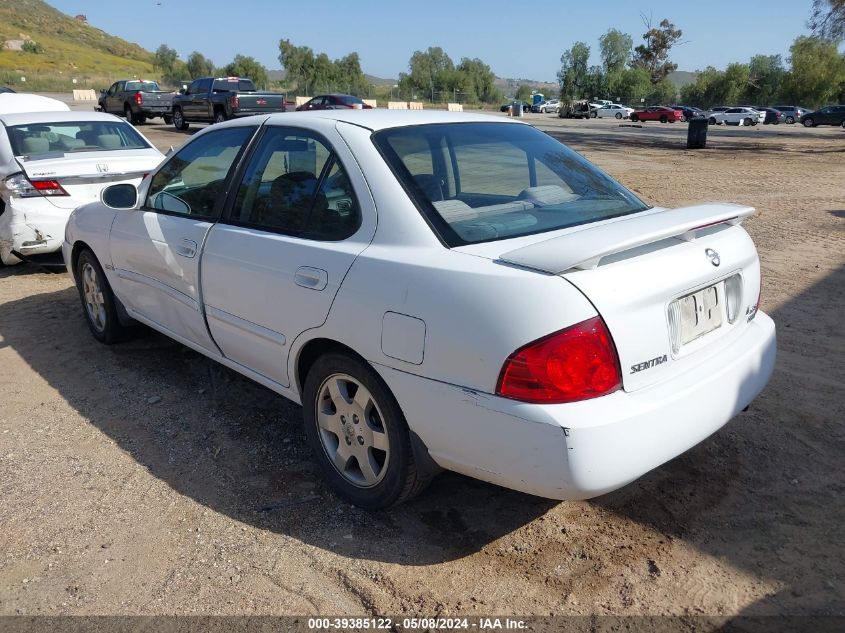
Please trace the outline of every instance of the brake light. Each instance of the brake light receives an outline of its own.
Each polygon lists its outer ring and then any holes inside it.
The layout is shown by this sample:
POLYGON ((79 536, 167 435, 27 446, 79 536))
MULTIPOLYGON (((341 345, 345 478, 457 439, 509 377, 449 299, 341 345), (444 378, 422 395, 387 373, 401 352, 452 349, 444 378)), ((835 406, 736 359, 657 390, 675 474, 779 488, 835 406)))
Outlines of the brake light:
POLYGON ((133 97, 134 102, 140 107, 143 103, 143 96, 141 92, 136 92, 133 97))
POLYGON ((22 172, 8 177, 2 181, 3 186, 11 193, 22 198, 27 198, 43 196, 65 196, 69 195, 61 186, 59 182, 55 180, 38 180, 30 181, 22 172))
POLYGON ((749 307, 747 311, 747 321, 751 321, 756 315, 758 311, 761 302, 762 290, 762 268, 761 266, 759 279, 758 292, 756 302, 753 307, 749 307))
POLYGON ((503 365, 496 390, 498 395, 526 402, 550 404, 574 402, 603 396, 619 389, 622 381, 618 355, 611 336, 602 318, 597 316, 533 342, 514 352, 503 365))
POLYGON ((33 180, 32 183, 34 189, 44 196, 65 196, 69 195, 61 186, 59 182, 55 180, 33 180))
POLYGON ((236 109, 239 107, 239 99, 238 95, 232 95, 229 99, 229 103, 231 108, 236 109))

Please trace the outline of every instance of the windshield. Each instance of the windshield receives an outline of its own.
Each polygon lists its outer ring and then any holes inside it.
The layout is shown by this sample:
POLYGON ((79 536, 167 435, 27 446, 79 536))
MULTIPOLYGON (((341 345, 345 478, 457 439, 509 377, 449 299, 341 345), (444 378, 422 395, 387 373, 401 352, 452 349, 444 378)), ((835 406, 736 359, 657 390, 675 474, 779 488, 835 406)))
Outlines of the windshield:
POLYGON ((159 86, 156 82, 152 81, 127 81, 125 85, 125 91, 156 91, 161 90, 159 86))
POLYGON ((7 130, 14 156, 30 159, 58 156, 71 152, 104 151, 138 149, 146 149, 151 146, 128 124, 122 121, 75 121, 8 126, 7 130))
POLYGON ((492 122, 436 124, 389 129, 374 133, 373 140, 397 177, 447 246, 456 246, 523 236, 594 222, 643 210, 649 207, 633 194, 576 153, 546 134, 528 125, 492 122))

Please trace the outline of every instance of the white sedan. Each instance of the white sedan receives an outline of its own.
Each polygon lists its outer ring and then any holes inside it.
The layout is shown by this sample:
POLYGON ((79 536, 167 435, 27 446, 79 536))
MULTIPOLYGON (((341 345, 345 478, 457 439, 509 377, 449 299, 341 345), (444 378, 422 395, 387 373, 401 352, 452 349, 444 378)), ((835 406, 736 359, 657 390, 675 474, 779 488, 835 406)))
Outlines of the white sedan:
POLYGON ((621 119, 628 118, 635 109, 618 104, 611 103, 595 109, 594 112, 594 118, 612 118, 621 119))
POLYGON ((126 338, 139 321, 302 405, 306 437, 328 482, 347 500, 368 508, 388 507, 418 493, 439 469, 448 469, 514 489, 556 499, 592 498, 624 485, 702 441, 749 405, 768 381, 775 361, 775 327, 759 309, 760 265, 753 242, 740 224, 754 209, 718 202, 669 210, 650 206, 558 141, 528 125, 488 116, 430 111, 338 110, 245 118, 201 130, 140 185, 109 186, 101 200, 73 212, 63 248, 92 336, 107 345, 126 338))
POLYGON ((97 200, 103 188, 114 183, 127 182, 140 185, 142 177, 151 171, 161 162, 163 155, 129 124, 113 115, 91 112, 47 111, 0 115, 0 261, 6 265, 19 263, 23 260, 62 264, 58 260, 67 219, 76 207, 97 200))
POLYGON ((707 114, 710 124, 742 124, 748 126, 752 126, 765 122, 765 112, 761 112, 751 108, 745 107, 735 107, 726 109, 719 111, 712 111, 707 114))

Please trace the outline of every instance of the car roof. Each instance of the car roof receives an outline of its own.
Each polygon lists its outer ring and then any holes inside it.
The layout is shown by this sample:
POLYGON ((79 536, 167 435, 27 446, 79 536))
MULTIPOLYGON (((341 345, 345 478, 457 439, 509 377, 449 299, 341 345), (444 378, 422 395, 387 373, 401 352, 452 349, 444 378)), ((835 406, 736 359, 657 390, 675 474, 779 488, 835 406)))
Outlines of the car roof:
POLYGON ((0 114, 0 122, 6 125, 23 125, 37 123, 77 121, 122 121, 122 119, 113 115, 99 112, 89 111, 43 111, 39 112, 28 112, 22 113, 0 114))
POLYGON ((5 93, 0 93, 0 114, 27 113, 50 111, 69 111, 69 106, 58 100, 38 95, 15 93, 5 93))
POLYGON ((307 112, 289 112, 270 115, 266 120, 266 124, 291 124, 303 122, 316 118, 326 119, 344 122, 374 131, 391 128, 441 123, 495 122, 509 124, 526 124, 523 122, 485 114, 463 113, 448 112, 444 110, 390 110, 382 108, 372 109, 322 110, 307 112))

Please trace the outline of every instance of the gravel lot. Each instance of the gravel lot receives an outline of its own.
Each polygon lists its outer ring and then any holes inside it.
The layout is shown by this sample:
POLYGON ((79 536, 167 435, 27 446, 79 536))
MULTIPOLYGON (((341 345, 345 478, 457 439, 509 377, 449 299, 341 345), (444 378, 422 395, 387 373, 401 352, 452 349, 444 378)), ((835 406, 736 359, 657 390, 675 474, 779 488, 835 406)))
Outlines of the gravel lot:
MULTIPOLYGON (((530 115, 525 119, 556 135, 651 202, 669 206, 709 199, 753 204, 760 212, 746 224, 760 250, 763 266, 763 308, 778 322, 779 360, 772 382, 752 407, 703 444, 620 491, 591 501, 559 503, 519 494, 447 473, 417 500, 389 512, 370 514, 338 501, 312 469, 296 406, 152 331, 131 343, 104 348, 89 336, 70 277, 25 265, 0 271, 0 614, 514 614, 845 615, 845 538, 842 531, 845 440, 845 341, 841 330, 845 298, 845 130, 830 128, 712 128, 707 151, 684 150, 684 124, 620 127, 617 121, 563 121, 550 116, 530 115)), ((150 123, 140 129, 161 149, 182 143, 187 134, 150 123)))

